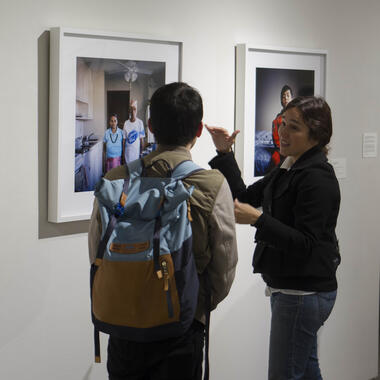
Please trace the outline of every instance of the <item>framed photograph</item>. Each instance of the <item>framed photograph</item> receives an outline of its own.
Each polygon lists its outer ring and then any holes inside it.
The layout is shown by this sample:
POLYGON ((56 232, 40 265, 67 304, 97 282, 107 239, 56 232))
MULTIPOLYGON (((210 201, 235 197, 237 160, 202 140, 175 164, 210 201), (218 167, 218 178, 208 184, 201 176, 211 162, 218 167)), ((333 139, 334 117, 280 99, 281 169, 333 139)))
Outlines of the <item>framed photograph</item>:
POLYGON ((147 128, 150 98, 156 89, 167 83, 181 80, 182 43, 178 42, 143 38, 139 36, 58 28, 52 28, 50 34, 50 110, 49 133, 49 192, 48 221, 57 223, 89 219, 92 208, 94 187, 104 173, 114 167, 141 157, 156 148, 154 137, 147 128))
POLYGON ((315 95, 324 97, 326 84, 326 64, 327 52, 320 50, 309 50, 278 48, 258 48, 241 44, 236 47, 236 99, 235 126, 240 132, 236 139, 235 153, 246 183, 250 184, 266 174, 282 160, 279 151, 279 145, 278 128, 281 123, 281 112, 288 102, 294 97, 315 95))

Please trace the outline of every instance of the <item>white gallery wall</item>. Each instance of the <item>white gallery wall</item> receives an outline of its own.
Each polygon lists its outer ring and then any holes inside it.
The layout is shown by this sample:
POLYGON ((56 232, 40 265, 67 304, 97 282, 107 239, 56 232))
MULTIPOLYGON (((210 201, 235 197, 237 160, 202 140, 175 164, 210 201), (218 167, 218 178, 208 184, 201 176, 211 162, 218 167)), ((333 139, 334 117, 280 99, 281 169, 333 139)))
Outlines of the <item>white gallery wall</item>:
MULTIPOLYGON (((189 1, 149 0, 65 0, 15 0, 11 2, 0 0, 0 84, 0 110, 2 129, 0 144, 1 193, 0 198, 0 380, 100 380, 106 378, 105 364, 93 365, 92 327, 90 321, 86 221, 56 225, 47 222, 47 193, 49 29, 57 26, 128 33, 183 42, 183 80, 199 89, 203 97, 206 123, 234 129, 234 46, 238 43, 327 50, 327 99, 333 111, 334 129, 331 157, 347 159, 347 177, 340 180, 342 201, 338 230, 342 254, 342 263, 338 271, 339 291, 336 307, 321 334, 320 356, 324 378, 328 380, 368 380, 377 376, 379 324, 379 206, 380 182, 379 158, 361 159, 363 132, 378 132, 380 101, 380 22, 380 2, 376 0, 282 0, 189 1)), ((266 379, 270 312, 261 277, 251 274, 251 258, 253 250, 253 228, 238 226, 238 234, 240 258, 235 282, 229 297, 212 315, 211 348, 211 380, 266 379)), ((204 134, 193 150, 194 160, 205 167, 215 152, 208 134, 204 134)), ((103 360, 107 357, 103 341, 103 360)))

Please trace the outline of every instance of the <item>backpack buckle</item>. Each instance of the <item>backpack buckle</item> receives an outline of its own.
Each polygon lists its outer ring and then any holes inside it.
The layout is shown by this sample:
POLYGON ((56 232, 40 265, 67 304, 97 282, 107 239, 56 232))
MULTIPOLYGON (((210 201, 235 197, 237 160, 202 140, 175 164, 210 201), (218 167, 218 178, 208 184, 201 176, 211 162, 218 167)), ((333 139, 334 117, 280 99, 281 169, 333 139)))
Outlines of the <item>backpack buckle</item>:
POLYGON ((119 202, 115 205, 114 210, 114 214, 116 218, 118 218, 124 214, 125 210, 123 206, 122 206, 120 202, 119 202))

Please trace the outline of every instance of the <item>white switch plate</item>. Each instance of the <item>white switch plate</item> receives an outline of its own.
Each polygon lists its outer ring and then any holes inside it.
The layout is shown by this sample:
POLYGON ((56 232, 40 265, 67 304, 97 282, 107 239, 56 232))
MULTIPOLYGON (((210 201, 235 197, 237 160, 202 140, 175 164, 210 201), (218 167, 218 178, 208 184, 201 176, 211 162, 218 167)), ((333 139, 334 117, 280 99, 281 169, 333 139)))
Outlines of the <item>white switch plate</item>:
POLYGON ((378 138, 377 137, 377 133, 364 133, 363 136, 363 140, 362 145, 363 143, 363 149, 362 154, 363 158, 370 158, 377 157, 377 142, 378 138))

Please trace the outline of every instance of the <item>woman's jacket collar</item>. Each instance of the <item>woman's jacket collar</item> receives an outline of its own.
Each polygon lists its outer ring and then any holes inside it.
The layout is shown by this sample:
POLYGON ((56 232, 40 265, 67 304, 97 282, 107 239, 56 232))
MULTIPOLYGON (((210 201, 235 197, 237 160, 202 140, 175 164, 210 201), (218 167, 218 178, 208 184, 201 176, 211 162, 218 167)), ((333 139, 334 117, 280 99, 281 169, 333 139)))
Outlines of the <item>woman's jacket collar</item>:
MULTIPOLYGON (((299 170, 313 165, 327 162, 327 158, 325 154, 319 146, 314 146, 303 154, 291 167, 290 169, 293 170, 299 170)), ((283 169, 287 169, 287 164, 283 169)))

